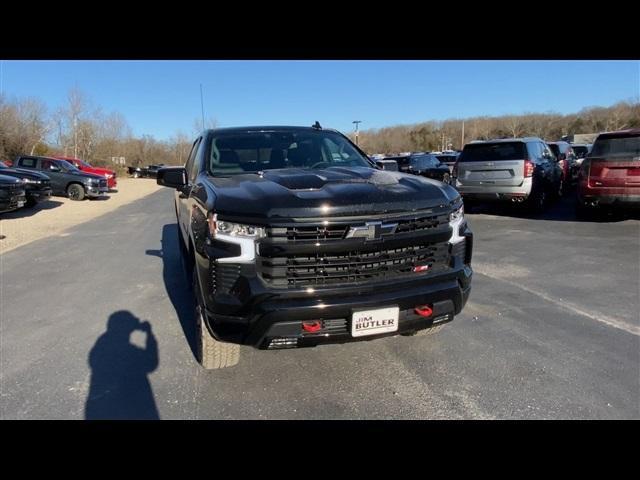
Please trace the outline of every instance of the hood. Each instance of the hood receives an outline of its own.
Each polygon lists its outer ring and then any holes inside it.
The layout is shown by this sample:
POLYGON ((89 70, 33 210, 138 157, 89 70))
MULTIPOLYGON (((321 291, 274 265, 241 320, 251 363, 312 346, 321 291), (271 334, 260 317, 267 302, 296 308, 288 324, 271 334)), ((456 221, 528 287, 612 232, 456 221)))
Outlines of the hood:
POLYGON ((92 167, 88 168, 85 168, 83 171, 87 173, 91 173, 100 175, 100 176, 104 177, 105 174, 114 175, 115 172, 111 170, 105 168, 97 167, 92 167))
POLYGON ((0 175, 6 175, 15 177, 20 178, 26 178, 36 180, 50 180, 50 177, 43 173, 37 171, 25 169, 15 168, 0 168, 0 175))
POLYGON ((84 171, 80 171, 78 172, 66 172, 66 173, 71 175, 83 177, 93 179, 105 180, 104 176, 84 171))
POLYGON ((459 196, 456 190, 439 182, 418 176, 363 167, 353 168, 332 167, 327 169, 293 169, 268 170, 261 174, 245 174, 226 177, 210 177, 215 187, 215 210, 221 215, 229 218, 237 216, 256 218, 308 218, 362 215, 413 211, 445 206, 459 196))
POLYGON ((5 186, 9 186, 22 185, 25 183, 20 179, 12 176, 4 175, 3 176, 0 172, 0 185, 5 186))

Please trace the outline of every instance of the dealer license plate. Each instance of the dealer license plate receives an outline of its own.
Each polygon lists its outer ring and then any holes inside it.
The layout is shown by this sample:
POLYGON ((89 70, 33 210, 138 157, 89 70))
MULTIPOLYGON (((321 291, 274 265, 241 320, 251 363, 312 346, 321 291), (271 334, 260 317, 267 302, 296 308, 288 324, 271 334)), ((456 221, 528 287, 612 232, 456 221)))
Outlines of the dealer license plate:
POLYGON ((397 331, 398 330, 399 306, 375 309, 354 311, 352 315, 351 330, 352 337, 356 337, 372 335, 397 331))

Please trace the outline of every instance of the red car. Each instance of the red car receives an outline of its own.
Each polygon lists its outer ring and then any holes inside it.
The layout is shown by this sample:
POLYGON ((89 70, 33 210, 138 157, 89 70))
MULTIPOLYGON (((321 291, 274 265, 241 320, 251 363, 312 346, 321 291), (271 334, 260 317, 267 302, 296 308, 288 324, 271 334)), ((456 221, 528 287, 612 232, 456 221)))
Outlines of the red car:
POLYGON ((105 177, 107 180, 107 184, 109 189, 115 189, 117 185, 116 175, 115 171, 103 168, 98 167, 94 167, 82 160, 75 158, 71 157, 59 156, 51 156, 57 159, 64 160, 76 166, 80 170, 85 172, 99 175, 105 177))
POLYGON ((640 128, 603 133, 598 136, 594 143, 591 151, 583 160, 579 173, 577 199, 577 214, 582 215, 607 207, 625 207, 640 208, 640 128))

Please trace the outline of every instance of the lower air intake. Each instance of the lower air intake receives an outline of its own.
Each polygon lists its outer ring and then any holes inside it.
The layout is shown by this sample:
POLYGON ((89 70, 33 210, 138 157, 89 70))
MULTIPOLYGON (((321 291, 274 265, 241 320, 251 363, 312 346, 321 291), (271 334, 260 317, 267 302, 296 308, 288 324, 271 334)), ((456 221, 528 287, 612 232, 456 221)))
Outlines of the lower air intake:
POLYGON ((275 338, 271 340, 267 348, 270 349, 276 349, 295 348, 297 347, 298 339, 296 338, 281 337, 279 338, 275 338))

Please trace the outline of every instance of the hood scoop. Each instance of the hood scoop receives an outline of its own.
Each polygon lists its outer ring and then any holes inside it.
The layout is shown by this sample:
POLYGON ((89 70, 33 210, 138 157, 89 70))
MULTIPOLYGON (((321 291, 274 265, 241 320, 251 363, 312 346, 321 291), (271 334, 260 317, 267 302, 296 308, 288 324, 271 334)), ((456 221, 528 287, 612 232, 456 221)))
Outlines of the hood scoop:
POLYGON ((329 169, 324 169, 316 171, 311 171, 307 169, 296 169, 268 170, 263 173, 263 178, 276 183, 290 190, 315 190, 324 188, 327 184, 346 184, 367 183, 383 185, 387 185, 391 183, 397 183, 397 180, 372 169, 362 169, 365 171, 358 171, 357 169, 335 168, 329 169))

